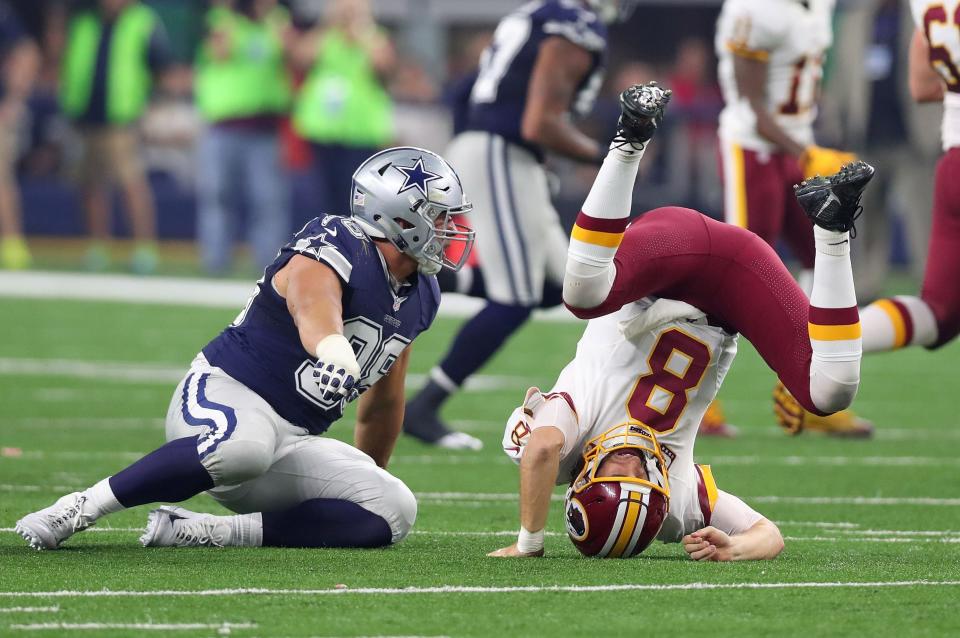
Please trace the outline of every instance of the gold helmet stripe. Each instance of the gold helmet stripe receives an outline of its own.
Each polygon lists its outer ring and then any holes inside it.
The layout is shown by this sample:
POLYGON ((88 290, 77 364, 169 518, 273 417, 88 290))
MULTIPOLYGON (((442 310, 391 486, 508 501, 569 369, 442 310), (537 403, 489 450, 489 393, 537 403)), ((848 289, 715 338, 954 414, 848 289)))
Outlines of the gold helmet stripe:
POLYGON ((634 534, 637 525, 641 518, 642 501, 639 493, 631 491, 628 493, 627 510, 616 542, 609 555, 611 557, 622 557, 624 554, 630 541, 634 534))

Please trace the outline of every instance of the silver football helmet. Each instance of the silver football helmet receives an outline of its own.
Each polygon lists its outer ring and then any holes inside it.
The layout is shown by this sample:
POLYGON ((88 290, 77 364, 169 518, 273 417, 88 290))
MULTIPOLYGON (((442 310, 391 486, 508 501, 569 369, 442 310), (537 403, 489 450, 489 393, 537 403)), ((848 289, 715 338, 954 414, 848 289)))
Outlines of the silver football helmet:
POLYGON ((452 216, 469 212, 473 207, 465 197, 460 180, 453 168, 440 156, 430 151, 414 147, 398 147, 381 151, 368 159, 354 172, 352 185, 351 214, 371 237, 388 240, 400 251, 416 260, 422 273, 435 274, 445 267, 457 271, 466 263, 474 240, 474 231, 453 221, 452 216), (451 257, 457 250, 446 250, 453 243, 460 243, 459 256, 451 257))
POLYGON ((605 23, 609 24, 626 21, 632 14, 636 8, 639 0, 587 0, 587 3, 600 18, 605 23))

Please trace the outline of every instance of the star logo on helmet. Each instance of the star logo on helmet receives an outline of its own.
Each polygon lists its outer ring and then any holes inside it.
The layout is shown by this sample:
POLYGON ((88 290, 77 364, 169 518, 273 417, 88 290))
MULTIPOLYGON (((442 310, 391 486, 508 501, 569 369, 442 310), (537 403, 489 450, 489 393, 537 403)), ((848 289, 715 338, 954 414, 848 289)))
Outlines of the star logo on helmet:
POLYGON ((412 167, 406 167, 394 165, 397 170, 404 174, 405 180, 397 194, 400 194, 415 187, 426 199, 427 195, 427 187, 430 182, 441 179, 441 175, 426 170, 423 165, 423 159, 421 156, 412 167))

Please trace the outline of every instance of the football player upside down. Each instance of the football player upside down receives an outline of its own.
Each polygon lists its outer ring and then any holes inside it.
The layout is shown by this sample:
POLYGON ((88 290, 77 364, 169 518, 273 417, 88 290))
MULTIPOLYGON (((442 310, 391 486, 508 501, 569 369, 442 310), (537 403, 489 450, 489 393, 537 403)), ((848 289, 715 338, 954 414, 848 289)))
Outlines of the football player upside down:
POLYGON ((549 394, 532 387, 506 424, 504 451, 520 465, 521 530, 516 543, 490 556, 540 556, 553 484, 569 484, 564 506, 568 535, 584 555, 627 558, 640 552, 654 540, 680 542, 693 560, 774 559, 784 547, 778 527, 734 496, 718 489, 709 466, 695 465, 693 449, 699 423, 735 357, 739 333, 750 340, 800 406, 823 415, 847 408, 859 387, 861 337, 849 255, 849 238, 861 193, 874 173, 865 162, 852 163, 828 178, 816 178, 798 185, 795 195, 815 226, 816 259, 812 294, 809 301, 773 251, 757 234, 712 220, 695 211, 671 206, 650 211, 630 225, 628 218, 638 164, 661 119, 670 94, 654 85, 632 87, 622 94, 618 131, 572 233, 564 282, 564 301, 575 315, 589 320, 573 361, 566 366, 549 394))

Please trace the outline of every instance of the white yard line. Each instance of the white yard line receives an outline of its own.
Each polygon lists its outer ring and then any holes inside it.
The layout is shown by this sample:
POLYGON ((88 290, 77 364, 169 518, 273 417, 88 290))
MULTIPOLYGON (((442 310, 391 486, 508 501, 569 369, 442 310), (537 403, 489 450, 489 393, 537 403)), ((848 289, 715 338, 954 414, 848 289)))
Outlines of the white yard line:
POLYGON ((69 590, 37 592, 0 592, 0 598, 58 598, 143 597, 223 597, 246 596, 307 596, 330 595, 405 595, 466 593, 480 594, 562 592, 578 593, 622 591, 663 591, 712 590, 876 588, 927 587, 951 587, 960 586, 960 580, 908 580, 894 581, 769 582, 715 583, 640 584, 527 586, 463 586, 451 585, 430 587, 330 589, 286 589, 252 588, 189 590, 69 590))
MULTIPOLYGON (((960 506, 960 498, 918 497, 884 497, 850 496, 831 497, 821 496, 799 496, 760 495, 740 497, 749 502, 766 504, 827 505, 887 506, 896 505, 907 505, 956 507, 960 506)), ((515 493, 431 492, 417 492, 416 496, 418 500, 435 504, 453 505, 492 504, 500 502, 516 502, 519 496, 515 493)), ((85 489, 86 485, 63 486, 57 485, 0 484, 0 491, 15 492, 70 492, 85 489)), ((563 494, 553 494, 550 498, 554 501, 563 501, 563 494)))
POLYGON ((55 428, 59 429, 70 428, 109 429, 164 429, 164 418, 143 418, 109 417, 100 418, 84 417, 16 417, 2 420, 5 427, 42 428, 55 428))
MULTIPOLYGON (((874 506, 905 505, 942 506, 960 507, 960 498, 914 497, 876 497, 858 496, 824 497, 762 495, 758 496, 741 496, 745 501, 759 503, 781 503, 805 505, 851 505, 874 506)), ((455 504, 467 502, 515 502, 519 497, 514 493, 431 492, 418 492, 416 495, 419 500, 449 504, 455 504)), ((551 498, 555 501, 563 501, 563 495, 553 494, 551 498)))
POLYGON ((841 537, 832 537, 812 536, 808 537, 800 536, 783 536, 784 540, 789 541, 796 541, 842 543, 855 542, 884 543, 918 544, 929 543, 940 543, 949 544, 960 543, 960 537, 945 538, 906 538, 902 537, 884 538, 875 537, 871 538, 841 537))
MULTIPOLYGON (((796 541, 841 543, 848 542, 897 543, 912 544, 937 543, 960 543, 960 533, 951 531, 925 531, 873 530, 858 537, 858 530, 844 530, 828 529, 824 531, 844 534, 840 536, 784 536, 785 540, 796 541)), ((516 536, 517 530, 464 531, 441 530, 413 530, 410 535, 429 537, 455 537, 488 538, 499 537, 512 538, 516 536)), ((144 528, 106 528, 92 527, 86 532, 101 533, 142 533, 144 528)), ((545 535, 549 537, 562 537, 566 535, 560 532, 546 531, 545 535)), ((0 528, 0 533, 14 533, 16 528, 0 528)))
MULTIPOLYGON (((94 379, 122 383, 177 384, 185 375, 189 367, 189 361, 180 366, 145 362, 91 361, 71 359, 0 358, 0 375, 31 376, 53 376, 60 378, 94 379)), ((485 391, 516 390, 520 392, 530 385, 530 377, 496 375, 474 375, 464 384, 467 391, 485 391)), ((427 381, 427 374, 408 374, 406 380, 408 387, 419 387, 427 381)))
POLYGON ((960 507, 960 498, 908 497, 868 497, 860 496, 826 497, 774 496, 743 496, 744 500, 755 503, 780 503, 802 505, 849 505, 872 506, 906 505, 960 507))
POLYGON ((21 460, 104 460, 116 459, 133 462, 146 455, 147 451, 142 452, 122 451, 100 451, 96 452, 84 451, 43 451, 25 450, 15 454, 3 455, 0 459, 21 460))
POLYGON ((803 466, 809 465, 842 467, 847 466, 887 466, 908 467, 913 466, 932 467, 936 466, 949 467, 960 466, 960 459, 953 457, 890 456, 795 456, 735 455, 725 456, 705 456, 701 461, 719 466, 744 465, 803 466))
POLYGON ((390 463, 428 465, 475 465, 479 464, 502 465, 515 465, 512 461, 504 455, 491 457, 468 453, 459 455, 395 455, 390 458, 390 463))
POLYGON ((174 365, 142 362, 92 361, 68 359, 0 358, 0 375, 35 376, 49 376, 106 380, 117 382, 140 383, 177 383, 185 374, 190 364, 174 365))
POLYGON ((68 493, 84 489, 89 486, 74 485, 72 486, 58 485, 40 485, 18 484, 0 484, 0 492, 61 492, 68 493))
MULTIPOLYGON (((960 467, 960 459, 943 457, 887 456, 852 457, 847 456, 817 457, 789 456, 785 457, 743 456, 706 456, 701 461, 720 466, 748 466, 753 465, 798 466, 808 465, 837 467, 852 466, 863 466, 876 467, 887 466, 910 467, 960 467)), ((396 455, 391 458, 391 462, 402 464, 431 465, 511 465, 512 461, 504 455, 490 456, 465 453, 461 454, 446 454, 396 455)), ((18 455, 9 455, 9 458, 23 460, 39 460, 54 459, 61 460, 118 459, 132 461, 140 458, 147 452, 125 451, 50 451, 24 450, 18 455)))
MULTIPOLYGON (((222 308, 238 310, 242 308, 254 289, 254 282, 230 281, 197 278, 143 277, 136 276, 34 271, 30 272, 5 272, 0 275, 0 297, 47 299, 64 299, 222 308)), ((440 316, 459 318, 470 317, 484 307, 484 300, 453 293, 444 293, 439 312, 440 316)), ((568 322, 579 322, 569 311, 561 306, 550 310, 535 310, 534 317, 542 320, 568 322)))
POLYGON ((87 623, 45 623, 23 624, 12 624, 8 627, 13 630, 26 631, 44 631, 51 630, 74 631, 126 630, 166 631, 199 630, 207 629, 222 630, 225 634, 235 629, 253 629, 259 626, 254 623, 223 623, 219 624, 197 623, 100 623, 91 622, 87 623))
MULTIPOLYGON (((144 531, 144 527, 103 527, 95 526, 84 530, 84 533, 137 533, 142 534, 144 531)), ((15 528, 11 527, 0 528, 0 533, 15 533, 15 528)))
POLYGON ((832 522, 810 521, 775 521, 776 524, 780 526, 814 527, 823 528, 834 528, 851 529, 859 528, 859 524, 851 522, 832 522))
MULTIPOLYGON (((68 427, 110 429, 162 428, 164 423, 163 418, 137 418, 115 417, 96 418, 84 417, 14 417, 3 420, 4 425, 11 425, 19 427, 68 427)), ((960 431, 946 426, 942 428, 910 428, 902 429, 881 427, 875 434, 876 440, 960 440, 960 431)), ((454 420, 449 423, 457 430, 500 432, 503 427, 503 421, 487 420, 454 420)), ((523 380, 519 377, 503 377, 493 376, 489 384, 485 381, 481 382, 479 389, 493 385, 495 389, 501 389, 505 386, 516 387, 512 384, 523 380)), ((768 434, 783 438, 781 429, 772 426, 768 428, 743 426, 741 430, 750 437, 768 434)), ((748 456, 711 457, 711 462, 720 462, 725 459, 734 459, 731 463, 747 464, 743 459, 756 457, 748 456)), ((19 359, 0 359, 0 374, 3 374, 4 366, 14 367, 13 361, 23 361, 34 362, 47 360, 19 359)), ((423 379, 425 375, 411 375, 412 382, 418 382, 423 379)), ((181 374, 186 372, 186 367, 178 368, 181 374)), ((78 391, 75 396, 82 397, 83 393, 78 391)), ((848 457, 827 457, 833 459, 839 459, 848 457)))
MULTIPOLYGON (((945 424, 942 428, 932 427, 905 428, 887 427, 881 424, 877 426, 874 436, 875 440, 881 441, 928 440, 944 441, 951 440, 960 440, 960 430, 956 430, 956 424, 949 425, 945 424)), ((784 439, 790 438, 781 429, 772 423, 768 426, 739 426, 743 436, 750 438, 757 437, 784 439)), ((755 409, 757 405, 756 401, 750 402, 751 409, 755 409)), ((877 419, 882 420, 878 414, 877 419)), ((724 399, 724 404, 728 403, 724 399)))
POLYGON ((60 606, 52 606, 50 607, 0 607, 0 614, 7 613, 56 613, 60 611, 60 606))

